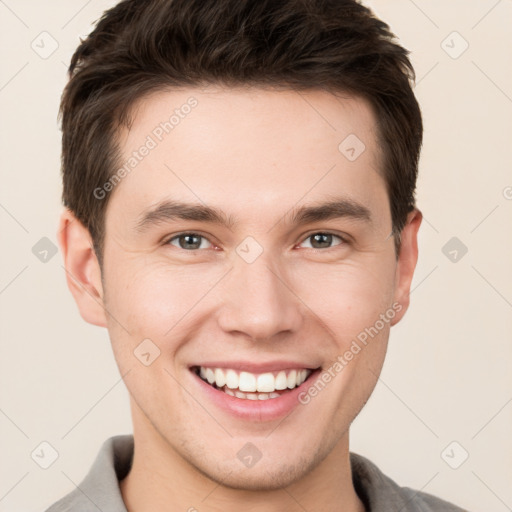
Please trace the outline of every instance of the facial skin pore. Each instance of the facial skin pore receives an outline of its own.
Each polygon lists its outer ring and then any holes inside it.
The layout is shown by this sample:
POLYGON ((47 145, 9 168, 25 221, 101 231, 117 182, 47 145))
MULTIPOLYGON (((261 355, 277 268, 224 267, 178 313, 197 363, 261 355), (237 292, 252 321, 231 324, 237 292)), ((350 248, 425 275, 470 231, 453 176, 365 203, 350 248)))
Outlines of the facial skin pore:
POLYGON ((193 96, 198 103, 137 165, 114 189, 107 208, 103 270, 99 267, 88 231, 66 209, 61 216, 59 240, 68 272, 67 281, 85 321, 107 328, 118 367, 130 394, 135 444, 132 471, 120 484, 127 510, 141 512, 170 510, 225 511, 361 511, 365 510, 353 487, 349 459, 349 427, 373 391, 385 358, 390 326, 400 321, 408 306, 410 286, 417 257, 417 232, 422 219, 419 210, 412 211, 401 235, 401 252, 396 257, 389 202, 383 175, 374 114, 366 101, 345 95, 337 97, 322 91, 304 92, 210 87, 157 92, 137 103, 131 128, 120 133, 121 148, 125 161, 172 112, 193 96), (349 349, 354 339, 392 309, 396 314, 307 405, 298 404, 287 416, 272 421, 244 420, 219 408, 202 390, 190 367, 210 360, 263 362, 291 360, 309 368, 327 368, 349 349), (137 229, 144 214, 163 201, 178 201, 222 210, 230 225, 204 220, 162 219, 137 229), (341 216, 299 224, 291 223, 298 208, 334 201, 345 201, 341 216), (160 355, 147 367, 134 356, 134 350, 147 338, 160 349, 160 355), (352 133, 366 146, 353 162, 338 147, 352 133), (249 264, 236 249, 250 236, 263 251, 249 264), (249 442, 261 452, 261 460, 247 468, 236 454, 249 442), (182 248, 178 234, 200 234, 197 248, 182 248), (331 243, 317 248, 313 234, 332 233, 331 243))

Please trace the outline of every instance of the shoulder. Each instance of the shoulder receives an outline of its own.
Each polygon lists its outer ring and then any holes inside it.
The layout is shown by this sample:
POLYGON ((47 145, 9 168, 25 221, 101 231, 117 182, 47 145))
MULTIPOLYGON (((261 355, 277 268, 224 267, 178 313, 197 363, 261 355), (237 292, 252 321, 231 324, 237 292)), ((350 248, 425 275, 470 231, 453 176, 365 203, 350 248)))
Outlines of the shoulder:
POLYGON ((406 487, 402 487, 386 475, 370 460, 356 453, 350 452, 350 458, 354 487, 369 512, 386 512, 390 510, 399 510, 403 512, 468 512, 468 511, 433 495, 406 487))

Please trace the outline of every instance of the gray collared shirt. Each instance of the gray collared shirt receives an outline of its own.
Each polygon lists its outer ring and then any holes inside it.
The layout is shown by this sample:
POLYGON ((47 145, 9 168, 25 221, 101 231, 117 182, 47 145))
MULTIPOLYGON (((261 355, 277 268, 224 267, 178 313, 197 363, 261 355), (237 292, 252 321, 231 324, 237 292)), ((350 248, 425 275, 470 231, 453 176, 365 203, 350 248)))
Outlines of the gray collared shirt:
MULTIPOLYGON (((131 467, 134 447, 133 435, 119 435, 111 437, 104 442, 91 468, 79 486, 48 508, 45 512, 127 512, 118 483, 128 474, 131 467)), ((364 504, 367 512, 468 512, 456 506, 429 494, 398 486, 395 482, 381 472, 377 466, 363 456, 351 452, 350 457, 354 486, 358 495, 364 504)))

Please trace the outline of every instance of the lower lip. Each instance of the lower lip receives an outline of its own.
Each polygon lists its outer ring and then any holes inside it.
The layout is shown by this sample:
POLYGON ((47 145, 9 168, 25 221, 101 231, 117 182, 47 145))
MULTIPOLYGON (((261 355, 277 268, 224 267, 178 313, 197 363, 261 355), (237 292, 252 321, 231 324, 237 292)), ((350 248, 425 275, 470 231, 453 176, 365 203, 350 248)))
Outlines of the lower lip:
POLYGON ((200 389, 215 405, 233 416, 246 420, 263 422, 275 420, 287 415, 297 406, 302 405, 299 401, 299 395, 309 387, 320 373, 321 367, 311 373, 309 377, 299 386, 291 390, 285 392, 277 398, 270 398, 266 400, 258 400, 242 399, 231 396, 215 388, 204 381, 191 369, 191 373, 195 380, 198 384, 200 389))

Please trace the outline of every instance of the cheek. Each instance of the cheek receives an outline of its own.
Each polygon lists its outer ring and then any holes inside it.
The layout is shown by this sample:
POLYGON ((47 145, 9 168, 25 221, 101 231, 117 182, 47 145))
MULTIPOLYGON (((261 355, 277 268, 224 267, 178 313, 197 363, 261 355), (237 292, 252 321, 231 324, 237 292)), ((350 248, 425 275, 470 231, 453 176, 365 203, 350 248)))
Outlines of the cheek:
POLYGON ((130 265, 120 265, 115 269, 111 269, 106 284, 107 309, 111 315, 109 330, 115 339, 122 338, 123 350, 129 345, 136 345, 144 339, 149 338, 165 351, 173 352, 172 341, 179 338, 173 334, 179 332, 181 326, 187 324, 192 311, 197 314, 202 308, 195 307, 214 285, 222 274, 222 269, 205 266, 201 269, 183 266, 182 268, 164 263, 143 264, 132 261, 130 265), (127 337, 131 340, 128 344, 127 337))
MULTIPOLYGON (((185 343, 194 328, 207 321, 207 317, 220 305, 212 302, 213 294, 208 298, 209 294, 230 267, 211 263, 171 265, 168 260, 148 263, 145 258, 133 258, 108 269, 105 282, 106 306, 111 316, 109 320, 109 330, 114 347, 120 358, 133 357, 133 351, 145 338, 154 341, 165 356, 172 359, 181 344, 185 343)), ((392 305, 394 274, 390 258, 377 258, 373 254, 356 260, 347 260, 337 263, 321 263, 309 261, 302 261, 290 270, 283 268, 281 273, 297 297, 290 295, 289 300, 295 301, 296 307, 304 310, 313 323, 320 319, 334 333, 339 344, 345 344, 367 327, 371 326, 392 305)), ((229 294, 229 286, 224 291, 229 294)))
POLYGON ((377 262, 368 258, 368 261, 346 262, 336 265, 309 265, 307 275, 308 279, 300 278, 297 274, 295 287, 297 294, 311 310, 326 323, 331 330, 342 338, 354 336, 366 327, 373 325, 377 319, 391 307, 393 301, 394 281, 393 266, 383 259, 377 262))

